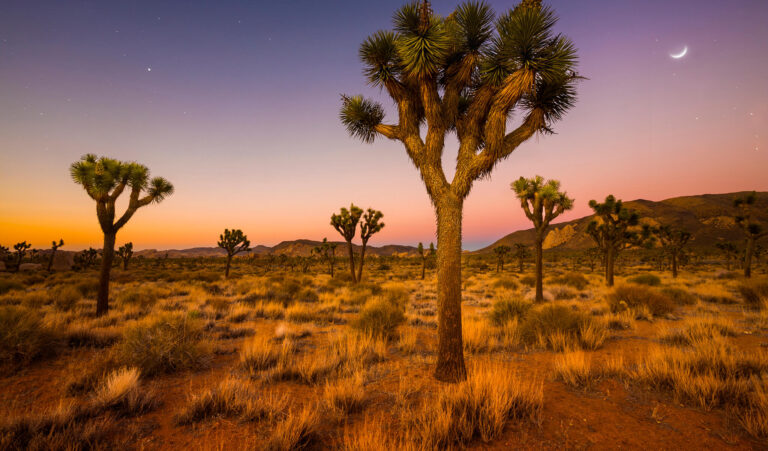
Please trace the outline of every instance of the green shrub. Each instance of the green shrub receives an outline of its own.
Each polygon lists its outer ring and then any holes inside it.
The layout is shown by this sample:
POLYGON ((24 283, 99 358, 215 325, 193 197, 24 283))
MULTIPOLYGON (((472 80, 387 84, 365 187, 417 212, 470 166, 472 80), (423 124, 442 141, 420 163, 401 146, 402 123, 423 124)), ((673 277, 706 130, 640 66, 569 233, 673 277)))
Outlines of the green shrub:
POLYGON ((165 313, 146 318, 135 324, 127 327, 123 334, 122 340, 117 346, 119 359, 123 365, 139 367, 144 375, 150 375, 190 368, 197 368, 205 365, 210 359, 210 345, 203 341, 204 326, 201 320, 191 315, 165 313))
POLYGON ((661 289, 661 293, 673 300, 674 303, 678 305, 694 305, 698 299, 697 296, 688 291, 684 289, 671 287, 666 287, 661 289))
POLYGON ((570 272, 555 278, 552 281, 556 284, 564 285, 569 286, 578 290, 582 290, 589 285, 589 281, 585 276, 580 273, 570 272))
POLYGON ((23 307, 13 306, 2 306, 0 310, 0 364, 27 363, 44 354, 53 350, 57 342, 54 335, 42 325, 40 317, 36 312, 23 307))
POLYGON ((645 305, 654 316, 664 315, 675 310, 675 304, 674 300, 661 292, 645 286, 628 284, 616 287, 613 292, 608 295, 608 302, 612 312, 619 312, 630 308, 634 309, 645 305))
POLYGON ((628 279, 628 281, 637 284, 641 285, 654 286, 659 286, 661 283, 661 279, 657 276, 653 274, 642 274, 628 279))
POLYGON ((20 290, 24 288, 24 285, 14 280, 0 280, 0 294, 4 294, 12 290, 20 290))
POLYGON ((532 307, 532 303, 522 299, 514 297, 510 297, 508 298, 500 299, 494 302, 492 309, 489 313, 489 316, 492 323, 498 326, 502 326, 516 318, 523 317, 528 311, 532 307))
POLYGON ((355 329, 370 335, 378 337, 393 338, 397 327, 405 321, 405 307, 401 304, 385 297, 376 297, 369 300, 361 309, 356 318, 352 321, 351 326, 355 329))
POLYGON ((518 288, 518 283, 516 279, 512 277, 500 277, 492 283, 493 288, 513 290, 518 288))

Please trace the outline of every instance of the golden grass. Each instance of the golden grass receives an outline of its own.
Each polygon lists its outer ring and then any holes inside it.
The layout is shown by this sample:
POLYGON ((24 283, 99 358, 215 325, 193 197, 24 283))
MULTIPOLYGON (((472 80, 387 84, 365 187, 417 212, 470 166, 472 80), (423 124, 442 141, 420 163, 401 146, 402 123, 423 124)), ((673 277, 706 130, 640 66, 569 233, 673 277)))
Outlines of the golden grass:
POLYGON ((590 359, 581 351, 574 351, 565 353, 556 357, 554 363, 555 378, 574 388, 587 389, 593 386, 597 378, 597 373, 593 371, 590 359))
POLYGON ((359 412, 363 410, 366 404, 365 377, 363 371, 357 371, 349 377, 327 383, 323 388, 323 401, 327 407, 342 415, 346 415, 359 412))
POLYGON ((307 448, 313 444, 318 442, 320 422, 321 419, 318 406, 311 405, 307 405, 299 411, 292 411, 287 414, 284 420, 280 422, 272 429, 265 447, 265 451, 290 451, 307 448))
POLYGON ((123 415, 137 415, 151 410, 157 405, 157 399, 154 391, 142 389, 140 380, 141 374, 138 368, 121 368, 107 375, 94 394, 92 400, 93 407, 98 410, 111 410, 123 415))
POLYGON ((233 417, 245 421, 273 421, 285 414, 287 407, 287 398, 282 395, 269 394, 265 396, 258 393, 244 380, 229 377, 220 382, 216 387, 189 396, 186 405, 174 418, 176 424, 183 425, 190 424, 214 417, 233 417))

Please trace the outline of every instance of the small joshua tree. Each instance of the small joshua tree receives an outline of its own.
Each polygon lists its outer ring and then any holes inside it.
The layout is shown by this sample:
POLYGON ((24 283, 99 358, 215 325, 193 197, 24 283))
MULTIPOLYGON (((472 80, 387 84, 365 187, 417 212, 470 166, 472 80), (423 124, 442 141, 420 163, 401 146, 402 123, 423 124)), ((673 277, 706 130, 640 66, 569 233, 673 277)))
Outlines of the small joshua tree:
POLYGON ((692 237, 690 232, 680 229, 676 229, 668 225, 664 225, 654 230, 654 231, 659 240, 664 252, 670 257, 672 274, 675 279, 678 275, 678 267, 680 259, 684 252, 684 248, 692 237))
POLYGON ((339 214, 332 214, 331 219, 331 224, 338 233, 344 238, 347 243, 348 247, 351 277, 353 282, 357 281, 355 270, 355 261, 352 241, 356 233, 357 226, 364 211, 352 203, 349 210, 342 207, 339 214))
POLYGON ((728 271, 732 270, 731 269, 731 264, 733 260, 738 260, 741 253, 737 246, 730 242, 725 242, 723 243, 716 243, 716 247, 722 252, 725 257, 728 271))
POLYGON ((535 233, 534 247, 535 253, 536 302, 543 302, 543 245, 544 235, 551 221, 566 211, 573 208, 573 199, 569 198, 566 192, 560 192, 560 182, 556 180, 545 181, 542 177, 538 175, 530 179, 521 177, 511 185, 519 200, 527 218, 533 222, 535 233))
POLYGON ((331 277, 334 277, 335 255, 335 250, 337 246, 337 243, 328 242, 327 238, 323 238, 323 240, 321 244, 313 248, 312 252, 319 255, 320 259, 328 263, 329 267, 329 273, 331 277))
POLYGON ((512 256, 517 259, 518 265, 518 272, 521 273, 524 271, 524 264, 526 259, 530 258, 531 254, 526 245, 521 243, 515 243, 514 246, 515 250, 512 256))
POLYGON ((752 210, 756 202, 756 194, 754 191, 743 197, 740 197, 734 200, 734 206, 739 210, 735 218, 735 222, 742 230, 746 237, 746 245, 743 263, 744 276, 747 278, 751 277, 752 260, 754 255, 756 241, 768 235, 768 231, 764 230, 763 225, 758 222, 753 216, 752 210))
POLYGON ((507 255, 512 251, 511 247, 504 245, 500 245, 492 249, 497 258, 497 265, 496 272, 503 272, 504 259, 505 259, 507 255))
POLYGON ((52 241, 51 255, 48 261, 47 270, 49 272, 51 271, 54 260, 54 258, 58 248, 64 245, 63 239, 60 239, 58 243, 56 241, 52 241))
POLYGON ((74 181, 83 187, 87 193, 96 203, 98 220, 104 236, 103 254, 97 303, 97 316, 108 313, 109 285, 110 273, 115 254, 116 233, 128 222, 138 209, 153 203, 159 203, 173 193, 173 187, 166 179, 159 177, 149 179, 149 168, 134 162, 125 162, 105 157, 97 157, 92 154, 88 154, 70 166, 70 173, 74 181), (115 222, 116 202, 126 188, 130 189, 128 205, 124 213, 115 222))
POLYGON ((535 135, 551 132, 553 123, 562 118, 574 104, 577 54, 569 38, 554 31, 557 18, 552 9, 542 6, 540 0, 525 0, 496 17, 486 2, 466 1, 447 17, 434 16, 429 1, 407 3, 395 12, 393 30, 375 32, 363 42, 359 52, 369 85, 382 88, 395 103, 398 119, 395 123, 386 123, 384 106, 361 96, 342 96, 341 120, 351 135, 369 143, 379 136, 400 141, 420 175, 435 209, 438 241, 437 270, 438 341, 435 379, 454 382, 466 379, 463 349, 461 310, 461 268, 462 250, 461 233, 463 204, 476 180, 489 175, 497 164, 535 135), (459 147, 453 179, 447 177, 442 167, 446 136, 454 133, 458 139, 459 147), (509 117, 513 113, 522 119, 518 128, 508 131, 509 117))
POLYGON ((21 264, 27 252, 32 246, 29 242, 23 241, 24 242, 16 243, 13 247, 14 251, 13 256, 13 262, 12 266, 14 271, 18 272, 21 264))
POLYGON ((86 270, 95 264, 99 256, 99 252, 95 249, 89 247, 89 248, 78 253, 74 257, 74 264, 77 269, 86 270))
POLYGON ((220 235, 219 241, 217 243, 218 247, 224 249, 227 253, 226 262, 225 277, 228 278, 232 259, 236 254, 250 250, 250 242, 240 229, 232 229, 234 230, 225 229, 224 233, 220 235))
POLYGON ((384 223, 379 221, 383 218, 382 212, 368 208, 360 223, 362 246, 360 256, 359 266, 356 278, 358 282, 362 280, 365 252, 366 251, 367 243, 372 236, 380 231, 385 225, 384 223))
POLYGON ((596 218, 589 223, 587 232, 593 239, 604 256, 605 272, 605 279, 608 286, 614 286, 614 268, 618 255, 623 250, 635 246, 640 246, 649 242, 651 237, 651 229, 647 226, 643 226, 641 233, 633 229, 639 225, 639 215, 632 210, 626 208, 621 200, 616 200, 613 195, 608 195, 603 204, 591 199, 589 205, 595 213, 596 218))
POLYGON ((119 248, 116 254, 117 257, 121 259, 123 268, 123 270, 127 270, 128 266, 133 254, 133 242, 129 242, 119 248))

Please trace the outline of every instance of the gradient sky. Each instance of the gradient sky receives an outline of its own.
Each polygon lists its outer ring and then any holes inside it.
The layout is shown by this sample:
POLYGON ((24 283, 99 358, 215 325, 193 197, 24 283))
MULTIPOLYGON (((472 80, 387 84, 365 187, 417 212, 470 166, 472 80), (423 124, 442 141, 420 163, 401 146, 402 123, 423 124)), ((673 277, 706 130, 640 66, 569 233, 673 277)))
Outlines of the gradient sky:
MULTIPOLYGON (((357 55, 359 43, 370 33, 390 26, 390 17, 401 1, 137 1, 5 0, 0 3, 0 245, 25 240, 44 248, 54 239, 63 238, 69 250, 102 245, 93 202, 69 177, 68 165, 87 152, 141 162, 176 185, 176 193, 161 204, 142 208, 118 235, 118 243, 132 240, 138 249, 213 246, 223 228, 242 228, 254 244, 274 245, 282 240, 340 238, 328 224, 330 213, 351 202, 384 211, 386 227, 370 244, 434 242, 434 214, 421 181, 401 145, 382 139, 370 146, 349 138, 338 119, 339 93, 384 96, 365 85, 357 55)), ((564 221, 588 214, 587 201, 611 193, 626 200, 641 198, 656 200, 682 195, 768 189, 768 3, 764 0, 586 1, 550 0, 561 19, 556 30, 571 37, 579 49, 582 82, 576 107, 555 128, 557 135, 536 138, 521 146, 485 180, 477 182, 465 205, 464 248, 477 249, 512 231, 530 227, 508 185, 515 178, 537 174, 560 180, 577 204, 564 221), (675 61, 668 56, 688 45, 687 57, 675 61)), ((433 1, 435 12, 448 15, 456 0, 433 1)), ((446 171, 453 176, 454 143, 445 155, 446 171)), ((512 7, 516 2, 490 1, 497 11, 512 7)))

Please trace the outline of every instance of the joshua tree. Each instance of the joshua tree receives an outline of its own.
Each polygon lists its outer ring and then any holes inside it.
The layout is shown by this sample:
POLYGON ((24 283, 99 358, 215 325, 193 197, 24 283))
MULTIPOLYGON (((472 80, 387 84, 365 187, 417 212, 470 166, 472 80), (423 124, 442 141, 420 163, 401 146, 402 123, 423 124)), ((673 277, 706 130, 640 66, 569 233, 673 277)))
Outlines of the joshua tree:
POLYGON ((81 185, 97 205, 97 215, 104 237, 100 282, 97 303, 97 315, 105 315, 108 311, 109 287, 110 272, 114 258, 116 233, 125 225, 138 209, 153 203, 159 203, 173 193, 173 187, 166 179, 159 177, 149 179, 149 168, 134 162, 124 162, 105 157, 98 158, 89 153, 70 166, 70 173, 75 182, 81 185), (115 203, 127 187, 131 189, 127 208, 120 218, 115 222, 115 203))
POLYGON ((120 247, 116 253, 116 256, 121 259, 123 268, 123 270, 127 270, 128 266, 133 254, 133 246, 132 242, 129 242, 124 245, 120 247))
POLYGON ((32 246, 29 242, 23 241, 24 242, 16 243, 13 247, 14 251, 13 256, 11 260, 13 269, 16 272, 18 272, 21 264, 27 252, 32 246))
POLYGON ((650 241, 651 229, 647 226, 643 226, 641 233, 633 229, 639 225, 639 215, 635 212, 626 208, 621 200, 616 200, 613 195, 608 195, 603 204, 591 199, 588 205, 594 210, 596 218, 589 223, 587 231, 593 239, 604 256, 605 272, 605 278, 608 286, 614 286, 614 266, 619 253, 623 250, 635 246, 640 246, 650 241))
POLYGON ((58 248, 64 245, 63 239, 60 239, 58 243, 56 241, 52 241, 51 255, 48 261, 47 270, 49 272, 51 271, 54 260, 55 255, 58 248))
POLYGON ((530 179, 521 177, 510 185, 515 192, 528 219, 532 221, 535 231, 535 238, 534 242, 535 254, 536 302, 543 302, 543 245, 544 235, 551 221, 566 211, 573 208, 573 199, 569 198, 566 192, 560 192, 560 182, 556 180, 545 181, 542 177, 538 175, 530 179))
POLYGON ((756 243, 756 241, 768 235, 768 231, 764 230, 763 226, 752 216, 752 210, 756 201, 756 194, 754 191, 743 197, 740 197, 734 200, 734 206, 739 210, 735 218, 736 224, 741 228, 746 237, 746 246, 743 263, 744 275, 747 279, 751 277, 751 265, 756 243))
POLYGON ((526 259, 530 258, 530 253, 527 246, 521 243, 514 243, 515 252, 513 253, 513 257, 517 259, 518 263, 518 272, 521 273, 524 271, 524 263, 526 259))
POLYGON ((364 211, 352 203, 349 210, 342 207, 339 214, 332 214, 331 219, 331 225, 340 233, 347 243, 348 247, 350 266, 351 277, 353 282, 357 282, 355 270, 355 262, 352 241, 356 233, 358 223, 364 211))
POLYGON ((75 266, 79 269, 86 270, 94 265, 100 253, 95 249, 90 247, 74 255, 74 262, 75 266))
POLYGON ((730 271, 731 269, 731 262, 734 260, 738 260, 741 253, 737 246, 730 242, 725 242, 723 243, 716 243, 716 247, 723 253, 726 259, 727 266, 727 270, 730 271))
POLYGON ((671 263, 671 267, 673 278, 676 278, 678 274, 678 264, 683 253, 686 245, 692 237, 691 233, 687 231, 673 228, 669 225, 665 225, 653 230, 658 238, 665 253, 670 257, 671 263))
POLYGON ((228 278, 232 259, 236 254, 250 250, 250 242, 240 229, 232 229, 234 230, 225 229, 224 233, 220 235, 219 241, 217 243, 218 247, 224 249, 227 253, 225 274, 225 278, 228 278))
POLYGON ((498 245, 493 250, 497 258, 497 267, 496 272, 503 272, 504 259, 511 251, 511 247, 504 245, 498 245))
POLYGON ((382 212, 368 208, 365 214, 364 214, 360 223, 362 246, 360 256, 359 266, 356 278, 358 282, 362 280, 362 275, 364 263, 364 260, 367 243, 372 236, 380 231, 385 225, 384 223, 380 221, 383 216, 382 212))
POLYGON ((312 252, 319 255, 321 259, 325 261, 329 264, 329 273, 331 277, 334 277, 335 255, 335 250, 337 246, 337 243, 328 242, 327 238, 323 238, 322 243, 314 248, 313 248, 312 252))
POLYGON ((552 9, 541 6, 540 0, 524 0, 495 20, 491 8, 484 2, 465 1, 447 19, 433 15, 429 1, 408 3, 394 14, 394 31, 379 31, 367 38, 360 47, 360 55, 369 84, 383 88, 395 103, 398 114, 398 123, 384 124, 384 106, 360 96, 342 97, 341 119, 351 135, 369 143, 379 136, 402 142, 409 157, 418 170, 434 207, 437 218, 438 250, 438 348, 435 378, 446 381, 465 380, 461 318, 461 230, 463 203, 477 179, 490 174, 498 162, 505 159, 520 145, 538 133, 549 133, 553 122, 561 118, 575 103, 576 51, 569 38, 552 32, 557 19, 552 9), (455 175, 450 181, 444 173, 442 159, 446 136, 454 131, 459 141, 455 175), (513 112, 523 120, 513 131, 507 131, 508 119, 513 112))

